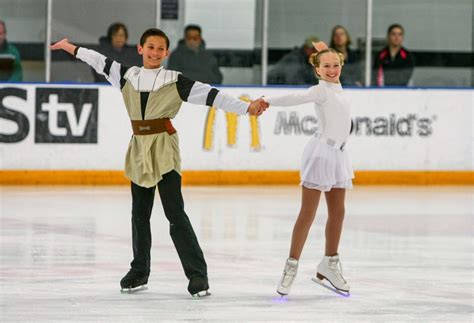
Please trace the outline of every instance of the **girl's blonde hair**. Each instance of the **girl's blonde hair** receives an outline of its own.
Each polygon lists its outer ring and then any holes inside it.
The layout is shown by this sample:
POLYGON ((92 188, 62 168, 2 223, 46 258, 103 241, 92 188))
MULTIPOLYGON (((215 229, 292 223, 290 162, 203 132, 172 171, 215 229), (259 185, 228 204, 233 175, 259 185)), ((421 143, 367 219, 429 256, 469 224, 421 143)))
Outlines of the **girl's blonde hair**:
MULTIPOLYGON (((336 50, 332 48, 328 48, 316 53, 312 54, 309 59, 309 63, 315 68, 321 66, 320 65, 321 56, 326 53, 333 53, 339 56, 341 67, 344 65, 345 56, 343 54, 336 50)), ((315 73, 318 78, 320 77, 316 71, 316 69, 315 69, 315 73)))

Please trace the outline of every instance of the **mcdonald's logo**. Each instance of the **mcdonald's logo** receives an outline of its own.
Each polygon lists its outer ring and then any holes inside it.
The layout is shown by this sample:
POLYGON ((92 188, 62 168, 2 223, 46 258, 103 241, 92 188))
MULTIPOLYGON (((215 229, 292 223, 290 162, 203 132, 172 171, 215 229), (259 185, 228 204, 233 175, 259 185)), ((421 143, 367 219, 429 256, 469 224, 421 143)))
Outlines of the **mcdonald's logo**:
MULTIPOLYGON (((207 115, 205 124, 203 145, 203 149, 208 151, 212 150, 214 141, 214 128, 217 110, 215 107, 210 107, 207 115)), ((235 146, 237 142, 238 115, 234 113, 230 112, 225 112, 226 116, 227 132, 227 145, 231 147, 235 146)), ((261 149, 261 144, 259 126, 258 120, 257 116, 249 116, 250 127, 251 135, 250 147, 257 151, 261 149)), ((243 95, 239 97, 239 99, 246 102, 251 102, 251 98, 247 95, 243 95)))

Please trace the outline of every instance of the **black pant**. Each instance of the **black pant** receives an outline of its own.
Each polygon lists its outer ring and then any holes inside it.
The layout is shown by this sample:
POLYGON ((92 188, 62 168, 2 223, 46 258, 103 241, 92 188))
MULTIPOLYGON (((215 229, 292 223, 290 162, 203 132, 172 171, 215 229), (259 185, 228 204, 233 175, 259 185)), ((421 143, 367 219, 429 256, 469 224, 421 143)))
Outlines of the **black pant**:
MULTIPOLYGON (((207 277, 207 266, 204 257, 189 219, 184 210, 184 204, 181 191, 181 177, 175 170, 163 175, 162 180, 158 184, 158 189, 165 215, 170 223, 170 234, 182 264, 185 274, 188 279, 198 276, 202 276, 207 277)), ((146 188, 139 186, 132 182, 131 184, 132 200, 132 228, 133 254, 134 258, 131 264, 132 269, 141 272, 149 274, 150 270, 150 258, 151 240, 150 219, 152 211, 156 187, 146 188)))

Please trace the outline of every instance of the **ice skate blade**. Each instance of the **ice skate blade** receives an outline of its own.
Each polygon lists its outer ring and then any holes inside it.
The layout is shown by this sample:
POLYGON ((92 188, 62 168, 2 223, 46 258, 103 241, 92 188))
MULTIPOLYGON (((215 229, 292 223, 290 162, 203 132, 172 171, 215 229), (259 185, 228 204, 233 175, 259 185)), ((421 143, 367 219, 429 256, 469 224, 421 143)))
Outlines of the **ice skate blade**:
POLYGON ((280 296, 282 298, 288 295, 288 293, 283 293, 277 290, 277 292, 280 296))
POLYGON ((139 292, 144 291, 148 289, 147 285, 143 285, 133 288, 121 288, 121 293, 124 294, 133 294, 139 292))
POLYGON ((325 280, 325 277, 319 274, 318 273, 318 278, 314 277, 311 278, 313 282, 317 283, 318 284, 335 293, 345 297, 350 297, 350 292, 337 289, 330 281, 326 279, 326 281, 328 281, 330 285, 330 286, 324 283, 322 279, 319 278, 319 276, 323 277, 325 280))
POLYGON ((212 294, 207 291, 209 290, 204 290, 206 291, 201 291, 194 294, 192 296, 193 299, 199 299, 210 296, 212 294))

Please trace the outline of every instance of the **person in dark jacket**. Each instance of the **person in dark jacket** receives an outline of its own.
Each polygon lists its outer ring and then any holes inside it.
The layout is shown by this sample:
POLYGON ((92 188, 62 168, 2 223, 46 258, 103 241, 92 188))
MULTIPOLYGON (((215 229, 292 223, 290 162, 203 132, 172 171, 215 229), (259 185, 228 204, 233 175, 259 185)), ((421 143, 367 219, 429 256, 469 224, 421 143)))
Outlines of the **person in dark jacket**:
POLYGON ((168 69, 179 71, 193 79, 204 83, 215 84, 222 84, 223 77, 218 65, 217 61, 213 54, 205 48, 205 43, 202 37, 202 31, 200 26, 196 25, 187 25, 184 31, 184 38, 179 41, 177 48, 173 50, 169 58, 168 69))
MULTIPOLYGON (((106 56, 124 65, 131 66, 141 66, 142 62, 141 58, 134 46, 127 45, 128 35, 127 27, 122 23, 114 23, 109 26, 106 36, 101 37, 99 40, 99 46, 96 50, 105 56, 106 56)), ((92 72, 94 77, 94 81, 98 83, 108 83, 105 77, 97 73, 92 68, 92 72)))
POLYGON ((404 37, 404 28, 399 24, 392 24, 387 31, 387 46, 384 48, 376 55, 374 65, 374 83, 378 86, 407 86, 413 73, 414 67, 414 60, 412 54, 405 48, 402 45, 404 37))
POLYGON ((295 48, 290 52, 283 56, 273 67, 268 74, 268 84, 304 85, 314 85, 319 83, 313 71, 313 67, 309 62, 309 57, 316 52, 312 44, 314 42, 319 42, 318 38, 313 36, 306 39, 304 44, 300 47, 295 48))
POLYGON ((341 25, 337 25, 332 29, 331 36, 330 47, 334 49, 343 54, 345 58, 343 71, 340 77, 340 81, 343 86, 362 86, 363 83, 362 78, 362 69, 360 55, 357 51, 352 50, 350 47, 352 41, 349 33, 345 27, 341 25))

